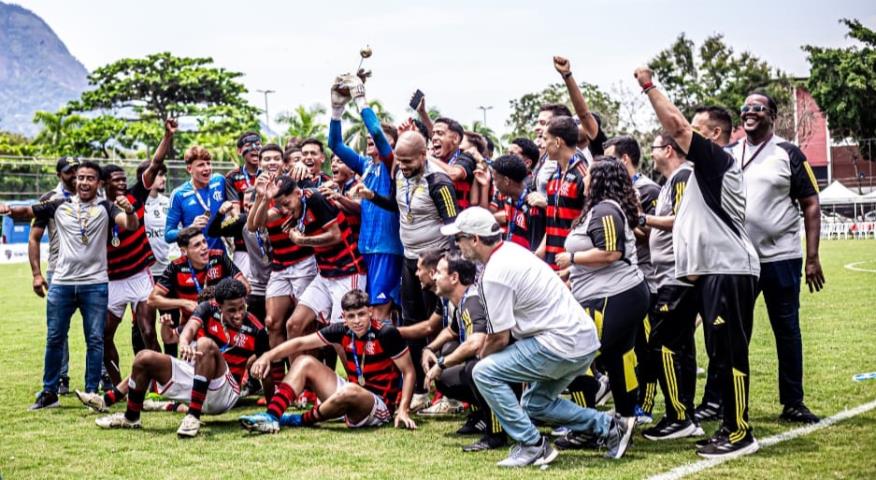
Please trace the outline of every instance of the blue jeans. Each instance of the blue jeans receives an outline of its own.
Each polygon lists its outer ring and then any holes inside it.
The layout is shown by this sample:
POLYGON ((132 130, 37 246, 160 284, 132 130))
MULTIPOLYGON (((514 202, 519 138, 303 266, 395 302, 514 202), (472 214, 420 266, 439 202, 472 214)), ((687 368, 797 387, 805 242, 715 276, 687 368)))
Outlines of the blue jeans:
POLYGON ((574 359, 560 358, 531 337, 514 343, 502 350, 484 358, 474 367, 473 376, 479 391, 498 418, 508 435, 516 441, 528 445, 533 445, 540 441, 541 436, 531 419, 535 419, 551 424, 564 426, 576 432, 587 432, 595 436, 604 437, 608 432, 611 420, 610 416, 590 408, 585 408, 558 396, 576 377, 586 372, 597 353, 574 359), (528 383, 519 403, 510 384, 528 383))
MULTIPOLYGON (((65 341, 63 348, 63 361, 60 373, 60 377, 69 377, 69 352, 68 341, 65 341)), ((48 286, 50 287, 52 282, 53 272, 47 272, 46 281, 48 286)))
POLYGON ((108 304, 108 283, 81 285, 60 285, 53 283, 48 289, 46 314, 47 322, 47 336, 44 365, 43 389, 57 394, 63 359, 64 344, 66 344, 72 315, 78 308, 83 318, 83 325, 87 351, 85 377, 85 391, 96 392, 99 386, 103 356, 104 331, 108 304))

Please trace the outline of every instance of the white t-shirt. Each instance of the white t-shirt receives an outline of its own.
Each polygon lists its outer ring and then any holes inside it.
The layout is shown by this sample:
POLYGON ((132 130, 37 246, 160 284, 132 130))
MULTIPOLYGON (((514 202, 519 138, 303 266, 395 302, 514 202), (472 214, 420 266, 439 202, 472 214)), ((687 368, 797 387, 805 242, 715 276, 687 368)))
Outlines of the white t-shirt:
POLYGON ((487 314, 489 333, 495 333, 510 330, 515 339, 534 337, 540 344, 558 356, 570 359, 579 358, 599 350, 600 344, 594 323, 556 274, 548 265, 525 248, 511 242, 502 242, 488 260, 479 284, 479 292, 487 314))
POLYGON ((150 196, 145 203, 144 222, 147 236, 153 251, 156 261, 151 268, 152 274, 156 277, 162 274, 171 260, 179 257, 180 253, 177 244, 169 244, 164 240, 164 236, 167 214, 169 208, 170 202, 169 198, 161 193, 154 197, 150 196))

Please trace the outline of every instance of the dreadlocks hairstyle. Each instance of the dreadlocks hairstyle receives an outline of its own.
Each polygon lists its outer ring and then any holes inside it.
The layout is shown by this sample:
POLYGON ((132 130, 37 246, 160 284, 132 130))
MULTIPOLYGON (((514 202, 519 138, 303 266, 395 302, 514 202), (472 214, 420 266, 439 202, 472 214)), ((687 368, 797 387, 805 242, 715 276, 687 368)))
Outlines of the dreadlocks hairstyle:
POLYGON ((630 177, 623 163, 611 156, 597 156, 588 169, 590 178, 589 191, 582 214, 575 223, 578 224, 591 209, 604 200, 612 200, 618 203, 621 207, 631 228, 636 228, 639 210, 639 203, 630 177))

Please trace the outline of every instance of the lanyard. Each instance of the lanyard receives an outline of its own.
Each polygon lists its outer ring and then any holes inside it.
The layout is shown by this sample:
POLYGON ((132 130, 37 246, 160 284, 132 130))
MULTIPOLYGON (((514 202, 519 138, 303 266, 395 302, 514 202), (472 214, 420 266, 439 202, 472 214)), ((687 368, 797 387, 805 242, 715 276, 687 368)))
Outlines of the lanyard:
POLYGON ((211 198, 209 190, 209 183, 207 187, 208 190, 206 203, 202 198, 199 191, 195 186, 192 181, 192 187, 194 191, 196 198, 198 202, 208 215, 212 214, 211 213, 211 198))
POLYGON ((358 384, 364 386, 365 382, 364 373, 364 369, 367 352, 367 343, 370 343, 371 339, 373 336, 369 326, 369 329, 365 337, 366 341, 363 345, 362 360, 360 365, 360 363, 357 351, 356 342, 356 337, 355 333, 351 331, 351 348, 358 384))
POLYGON ((77 223, 79 224, 81 240, 83 244, 88 244, 89 240, 86 230, 88 225, 88 220, 87 216, 82 214, 83 205, 81 201, 78 197, 75 197, 75 207, 77 223))
POLYGON ((556 180, 558 180, 557 189, 553 196, 554 204, 553 218, 556 220, 559 210, 559 203, 560 197, 561 187, 565 173, 570 171, 575 166, 578 161, 578 157, 575 155, 573 155, 569 162, 569 163, 564 173, 558 164, 556 176, 556 180))
POLYGON ((301 234, 305 233, 306 224, 305 223, 307 211, 307 204, 306 197, 302 194, 301 201, 302 205, 302 209, 301 216, 297 224, 297 228, 301 234))
POLYGON ((745 158, 745 153, 747 144, 747 140, 743 142, 742 152, 740 162, 743 170, 752 163, 755 159, 761 152, 765 148, 772 138, 772 134, 765 139, 761 145, 757 149, 752 156, 746 163, 745 158))
MULTIPOLYGON (((412 221, 412 201, 413 195, 411 191, 411 182, 409 178, 405 178, 406 186, 405 196, 407 211, 407 215, 409 222, 412 221)), ((416 190, 416 184, 414 188, 414 194, 416 190)))
POLYGON ((511 240, 515 229, 516 229, 516 219, 517 215, 525 202, 526 197, 529 192, 528 186, 523 188, 523 190, 515 205, 511 217, 507 219, 508 225, 508 232, 506 238, 507 240, 511 240))
MULTIPOLYGON (((201 284, 197 278, 195 269, 187 258, 187 263, 190 270, 190 274, 196 289, 197 293, 200 294, 202 290, 201 284)), ((208 278, 209 277, 205 276, 205 286, 206 286, 208 278)))
POLYGON ((350 178, 341 188, 340 190, 343 195, 346 195, 355 184, 356 183, 356 179, 354 178, 350 178))
MULTIPOLYGON (((251 178, 247 170, 245 164, 241 169, 244 179, 247 188, 252 187, 252 183, 250 179, 251 178)), ((260 171, 258 168, 257 171, 255 175, 256 177, 260 175, 260 171)))
POLYGON ((263 239, 259 228, 254 233, 258 245, 261 253, 262 257, 266 259, 268 257, 264 239, 263 239))
POLYGON ((447 162, 448 165, 453 165, 456 163, 457 159, 461 152, 458 148, 447 162))
POLYGON ((441 298, 442 306, 442 327, 447 327, 450 321, 449 308, 449 300, 446 298, 441 298))

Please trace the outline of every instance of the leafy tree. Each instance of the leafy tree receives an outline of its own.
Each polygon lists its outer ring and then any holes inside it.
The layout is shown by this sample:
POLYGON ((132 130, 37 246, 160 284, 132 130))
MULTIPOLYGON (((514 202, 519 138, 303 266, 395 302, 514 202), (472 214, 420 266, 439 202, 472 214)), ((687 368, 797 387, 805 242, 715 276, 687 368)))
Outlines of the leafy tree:
POLYGON ((793 114, 790 104, 791 96, 790 81, 784 73, 771 67, 764 61, 748 52, 737 54, 724 41, 723 35, 718 34, 708 37, 699 48, 682 33, 670 47, 661 51, 650 61, 649 66, 655 73, 670 100, 689 118, 693 115, 695 108, 701 105, 718 105, 726 108, 739 119, 739 109, 747 95, 754 90, 763 90, 776 100, 780 114, 793 114))
POLYGON ((492 141, 495 146, 496 151, 501 151, 501 144, 498 137, 494 131, 480 121, 476 120, 469 126, 464 126, 465 130, 474 132, 479 134, 486 138, 488 138, 492 141))
MULTIPOLYGON (((343 131, 343 138, 345 143, 355 150, 362 152, 366 151, 368 134, 364 124, 361 120, 360 114, 354 110, 346 109, 341 119, 347 123, 343 131)), ((380 121, 391 123, 394 121, 393 117, 378 99, 368 100, 368 104, 373 110, 380 121)))
MULTIPOLYGON (((568 105, 570 110, 574 112, 566 87, 561 83, 555 83, 539 92, 526 94, 519 98, 510 101, 511 113, 506 123, 511 131, 502 138, 512 139, 519 137, 533 138, 534 134, 534 126, 541 106, 548 103, 562 103, 568 105)), ((600 114, 603 121, 603 130, 613 133, 618 123, 618 115, 619 103, 610 96, 591 83, 581 82, 580 88, 591 110, 600 114)))
POLYGON ((836 137, 843 138, 851 137, 859 140, 876 137, 876 56, 876 32, 865 27, 857 20, 843 19, 839 21, 849 28, 848 36, 858 40, 863 46, 856 45, 845 48, 826 48, 807 45, 801 48, 807 52, 811 67, 807 87, 820 107, 828 116, 831 133, 836 137))
POLYGON ((85 120, 83 117, 77 114, 71 114, 67 110, 62 108, 58 112, 38 111, 34 114, 33 122, 42 126, 41 130, 33 140, 33 144, 42 146, 50 151, 56 150, 61 146, 62 142, 70 131, 81 126, 85 120))
POLYGON ((285 133, 286 136, 302 139, 313 137, 320 139, 324 144, 327 140, 326 129, 326 124, 320 118, 326 111, 325 107, 317 103, 307 107, 301 105, 297 107, 291 112, 283 113, 277 116, 276 122, 287 126, 285 133))

